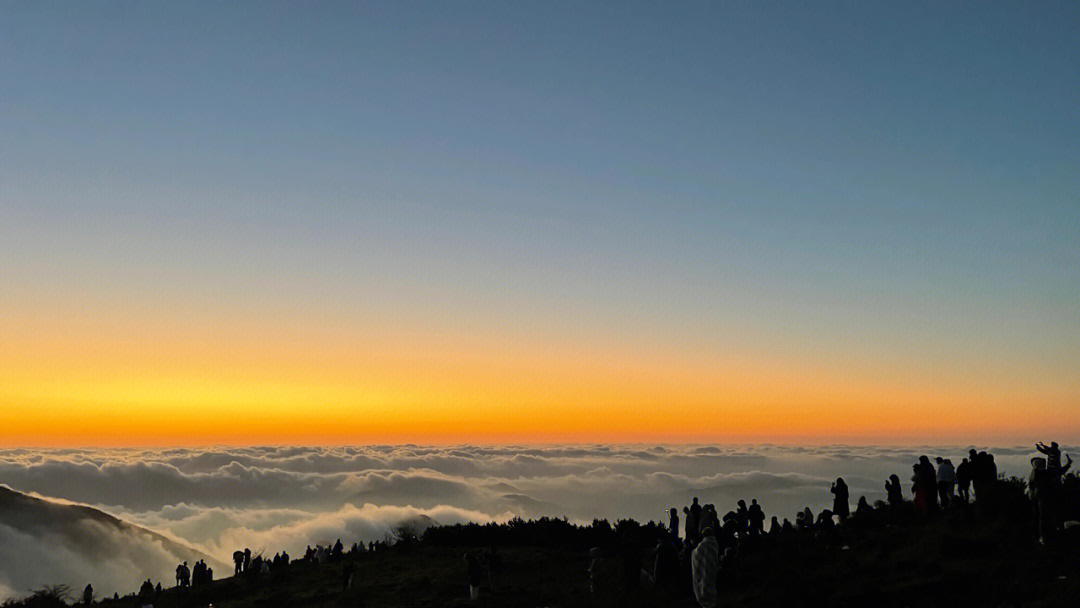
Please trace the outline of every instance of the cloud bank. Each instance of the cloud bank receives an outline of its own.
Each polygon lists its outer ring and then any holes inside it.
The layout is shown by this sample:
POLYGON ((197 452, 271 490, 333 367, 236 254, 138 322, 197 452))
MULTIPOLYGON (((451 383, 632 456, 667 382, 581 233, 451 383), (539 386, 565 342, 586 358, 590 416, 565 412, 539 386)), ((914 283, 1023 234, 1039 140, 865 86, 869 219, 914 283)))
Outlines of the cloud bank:
MULTIPOLYGON (((0 450, 0 482, 18 490, 87 504, 174 539, 225 562, 236 547, 299 555, 308 544, 380 540, 401 520, 427 515, 439 523, 506 520, 512 517, 565 516, 576 521, 591 521, 594 517, 662 520, 667 507, 685 505, 693 495, 726 511, 740 498, 757 498, 768 514, 789 517, 806 505, 816 510, 830 503, 829 484, 842 475, 851 489, 853 503, 862 494, 872 501, 884 498, 883 480, 892 472, 909 478, 911 464, 921 454, 949 456, 958 464, 968 447, 616 446, 611 445, 430 447, 407 445, 353 447, 248 447, 196 449, 130 449, 0 450)), ((67 582, 78 588, 101 577, 100 568, 71 557, 70 568, 43 582, 67 582)), ((994 448, 1001 472, 1025 475, 1032 448, 994 448)), ((0 593, 24 590, 26 580, 0 565, 0 593)), ((0 523, 2 541, 17 550, 29 541, 0 523)), ((171 567, 145 575, 168 582, 171 577, 171 567)), ((28 549, 31 562, 41 558, 28 549)))

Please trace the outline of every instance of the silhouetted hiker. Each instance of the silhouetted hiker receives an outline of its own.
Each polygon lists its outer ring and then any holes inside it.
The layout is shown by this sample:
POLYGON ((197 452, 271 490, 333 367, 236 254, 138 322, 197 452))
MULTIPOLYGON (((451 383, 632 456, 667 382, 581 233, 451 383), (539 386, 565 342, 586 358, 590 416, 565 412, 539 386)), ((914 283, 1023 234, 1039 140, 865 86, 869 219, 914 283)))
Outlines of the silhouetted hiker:
POLYGON ((972 475, 971 464, 967 458, 964 458, 960 464, 956 468, 956 474, 957 492, 960 499, 965 503, 970 502, 970 487, 972 479, 972 475))
POLYGON ((869 504, 865 496, 860 496, 855 513, 856 517, 861 519, 866 517, 871 514, 873 509, 869 504))
POLYGON ((942 508, 948 507, 952 499, 956 480, 955 470, 951 460, 938 457, 937 460, 938 465, 936 474, 938 495, 942 508))
POLYGON ((937 486, 936 471, 926 455, 920 457, 918 462, 913 467, 913 488, 915 507, 923 515, 937 510, 937 486))
POLYGON ((281 558, 281 564, 284 568, 288 566, 290 562, 290 558, 289 554, 285 551, 282 551, 281 558))
POLYGON ((1045 469, 1051 474, 1060 474, 1061 466, 1061 452, 1057 442, 1053 442, 1048 446, 1040 442, 1036 444, 1036 449, 1041 453, 1046 455, 1046 464, 1045 469))
POLYGON ((700 537, 705 528, 712 528, 714 531, 717 530, 720 524, 718 516, 714 504, 706 504, 702 510, 701 518, 699 522, 699 532, 698 537, 700 537))
POLYGON ((185 575, 185 571, 187 570, 187 562, 184 562, 176 567, 176 587, 186 587, 187 583, 185 575))
POLYGON ((779 534, 782 530, 782 529, 777 516, 772 516, 770 522, 769 535, 772 536, 779 534))
POLYGON ((700 525, 702 514, 702 508, 699 504, 697 497, 693 497, 691 506, 689 508, 689 516, 688 521, 692 519, 693 525, 693 537, 696 542, 700 537, 700 525))
POLYGON ((850 515, 849 506, 849 492, 848 487, 842 478, 838 478, 832 485, 830 491, 834 496, 832 512, 841 520, 845 519, 850 515))
POLYGON ((835 523, 833 519, 833 512, 826 509, 819 513, 817 521, 815 525, 816 529, 827 532, 832 532, 835 528, 835 523))
POLYGON ((93 603, 94 591, 91 584, 88 584, 85 588, 83 594, 83 604, 88 606, 93 603))
POLYGON ((890 506, 895 510, 901 507, 903 503, 903 496, 901 484, 899 477, 895 474, 892 474, 886 482, 885 486, 887 493, 887 500, 890 506))
POLYGON ((140 588, 138 595, 141 597, 148 597, 154 595, 155 589, 153 584, 150 579, 143 582, 140 588))
POLYGON ((244 553, 239 550, 233 552, 233 559, 235 567, 234 576, 238 575, 242 572, 243 568, 244 560, 244 553))
POLYGON ((691 560, 692 564, 692 572, 693 590, 698 603, 703 608, 715 608, 717 603, 717 593, 716 584, 719 565, 719 556, 718 547, 711 528, 704 531, 702 540, 693 551, 691 560))
POLYGON ((332 560, 336 562, 340 560, 343 554, 344 548, 340 538, 339 538, 333 547, 331 555, 332 560))
POLYGON ((741 538, 745 538, 749 528, 749 511, 745 501, 741 499, 737 501, 736 517, 739 529, 737 534, 741 538))
POLYGON ((1061 490, 1061 485, 1058 481, 1058 477, 1047 468, 1047 459, 1036 457, 1031 459, 1031 473, 1027 480, 1027 490, 1038 521, 1039 537, 1039 544, 1043 544, 1052 539, 1057 528, 1057 503, 1061 490))
MULTIPOLYGON (((155 594, 159 595, 161 594, 163 590, 160 582, 158 582, 152 589, 151 591, 155 594)), ((148 578, 148 583, 150 582, 148 578)))
POLYGON ((243 569, 245 573, 248 571, 251 565, 252 558, 252 554, 250 548, 245 548, 244 553, 243 569))
POLYGON ((975 500, 978 501, 980 492, 983 488, 986 478, 986 465, 983 456, 986 453, 981 454, 974 449, 970 449, 968 458, 972 484, 975 495, 975 500))
POLYGON ((672 539, 676 541, 679 539, 679 518, 678 511, 675 507, 669 509, 669 527, 672 539))
POLYGON ((483 573, 481 564, 479 559, 471 553, 466 553, 464 556, 467 566, 468 588, 468 592, 470 600, 478 600, 480 593, 480 586, 482 582, 483 573))
POLYGON ((202 583, 203 571, 203 566, 200 559, 199 561, 196 561, 192 568, 191 585, 193 587, 198 587, 202 583))
POLYGON ((785 533, 790 533, 795 529, 792 523, 786 518, 784 518, 782 524, 781 530, 785 533))
POLYGON ((765 514, 756 499, 752 499, 750 506, 748 507, 749 527, 749 531, 752 536, 757 536, 764 533, 765 514))
POLYGON ((254 579, 260 574, 264 573, 268 570, 264 570, 265 564, 261 555, 257 555, 252 559, 249 567, 246 572, 250 578, 254 579))

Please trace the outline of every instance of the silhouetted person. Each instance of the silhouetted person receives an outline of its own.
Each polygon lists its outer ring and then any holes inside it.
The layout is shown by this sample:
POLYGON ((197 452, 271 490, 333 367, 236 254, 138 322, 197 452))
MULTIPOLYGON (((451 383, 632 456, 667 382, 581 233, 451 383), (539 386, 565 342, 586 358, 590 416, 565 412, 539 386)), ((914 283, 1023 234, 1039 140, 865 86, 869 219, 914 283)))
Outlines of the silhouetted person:
POLYGON ((239 575, 243 571, 244 557, 244 552, 238 550, 233 552, 233 559, 235 567, 234 576, 239 575))
POLYGON ((772 536, 779 534, 782 530, 782 529, 777 516, 772 516, 770 522, 769 535, 772 536))
POLYGON ((820 512, 815 526, 819 530, 827 532, 832 532, 835 528, 835 523, 833 519, 833 513, 827 509, 820 512))
POLYGON ((974 448, 969 451, 969 460, 973 489, 975 493, 975 500, 978 501, 985 497, 985 491, 987 476, 986 452, 979 453, 974 448))
POLYGON ((748 512, 750 531, 751 536, 757 536, 764 533, 764 527, 765 515, 762 509, 756 499, 752 499, 751 505, 748 508, 748 512))
POLYGON ((864 518, 868 516, 872 513, 872 508, 869 504, 865 496, 860 496, 855 513, 856 518, 864 518))
POLYGON ((956 480, 955 470, 950 460, 938 457, 937 460, 938 465, 936 475, 938 495, 942 508, 948 507, 952 499, 956 480))
POLYGON ((698 603, 702 608, 715 608, 717 604, 717 591, 716 584, 719 565, 719 550, 711 528, 704 531, 702 540, 694 550, 691 557, 693 590, 698 603))
POLYGON ((749 511, 745 500, 740 499, 737 502, 736 516, 738 525, 738 536, 741 538, 745 538, 749 528, 749 511))
POLYGON ((1051 474, 1060 474, 1061 466, 1061 452, 1057 442, 1053 442, 1048 446, 1040 442, 1036 444, 1036 449, 1041 453, 1046 455, 1046 462, 1045 469, 1051 474))
POLYGON ((956 474, 957 492, 960 499, 965 503, 970 502, 970 487, 972 479, 972 475, 971 464, 967 458, 964 458, 960 464, 956 468, 956 474))
POLYGON ((677 541, 679 537, 679 519, 678 510, 674 507, 669 510, 669 527, 672 539, 677 541))
POLYGON ((913 467, 913 490, 915 497, 915 506, 920 513, 926 514, 937 510, 937 484, 936 471, 926 455, 920 457, 918 462, 913 467))
POLYGON ((245 573, 249 571, 251 564, 252 558, 252 554, 250 548, 245 548, 244 552, 243 569, 245 573))
POLYGON ((892 474, 886 482, 885 486, 887 493, 887 499, 890 506, 895 510, 900 508, 903 503, 903 496, 901 484, 899 477, 895 474, 892 474))
POLYGON ((82 600, 83 604, 89 606, 93 601, 94 595, 94 591, 91 584, 88 584, 85 588, 83 592, 82 600))
POLYGON ((830 491, 834 495, 833 506, 833 512, 841 520, 845 520, 849 515, 849 491, 845 482, 842 478, 839 478, 833 483, 830 491))
POLYGON ((1060 499, 1061 490, 1059 477, 1048 469, 1047 460, 1039 457, 1031 458, 1032 469, 1028 482, 1028 491, 1033 503, 1034 510, 1038 521, 1039 543, 1043 544, 1055 535, 1057 528, 1058 503, 1060 499))
POLYGON ((332 549, 331 558, 335 562, 340 560, 343 554, 344 548, 340 538, 336 542, 332 549))
POLYGON ((689 514, 688 523, 691 519, 693 523, 693 538, 696 542, 700 537, 700 524, 702 516, 702 508, 699 503, 697 497, 693 497, 691 506, 689 508, 689 514))
POLYGON ((140 588, 138 595, 141 597, 149 597, 154 595, 155 589, 153 584, 150 579, 143 582, 140 588))

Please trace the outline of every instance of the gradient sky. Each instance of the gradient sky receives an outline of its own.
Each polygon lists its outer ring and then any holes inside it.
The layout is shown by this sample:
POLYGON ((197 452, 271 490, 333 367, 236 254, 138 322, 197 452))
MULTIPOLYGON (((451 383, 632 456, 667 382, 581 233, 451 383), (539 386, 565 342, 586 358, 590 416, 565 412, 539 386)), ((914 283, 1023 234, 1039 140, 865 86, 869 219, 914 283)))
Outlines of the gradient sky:
POLYGON ((0 3, 0 441, 2 445, 579 441, 876 441, 1080 438, 1080 3, 842 2, 838 3, 377 3, 0 3))

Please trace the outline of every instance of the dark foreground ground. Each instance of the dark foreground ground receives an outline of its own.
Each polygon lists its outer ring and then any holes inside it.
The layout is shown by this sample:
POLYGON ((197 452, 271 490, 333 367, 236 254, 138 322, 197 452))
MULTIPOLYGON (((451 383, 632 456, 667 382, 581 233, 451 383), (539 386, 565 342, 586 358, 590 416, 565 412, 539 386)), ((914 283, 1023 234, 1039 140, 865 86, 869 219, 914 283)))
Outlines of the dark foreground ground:
MULTIPOLYGON (((833 533, 799 532, 773 537, 745 550, 722 575, 719 605, 739 607, 840 606, 922 606, 945 607, 1080 606, 1080 536, 1066 536, 1047 548, 1036 544, 1030 526, 978 520, 959 512, 925 523, 896 526, 882 525, 833 533)), ((607 558, 607 591, 596 597, 589 594, 585 551, 519 547, 500 548, 504 568, 493 589, 485 584, 481 599, 473 603, 465 598, 466 565, 462 555, 468 548, 421 545, 362 555, 354 562, 360 581, 357 589, 342 591, 343 564, 293 564, 287 571, 255 581, 226 579, 200 590, 167 590, 155 597, 101 601, 96 605, 119 608, 152 605, 162 608, 218 607, 222 608, 275 607, 519 606, 528 607, 619 606, 696 607, 688 588, 674 593, 645 588, 627 597, 619 585, 620 558, 607 558)))

